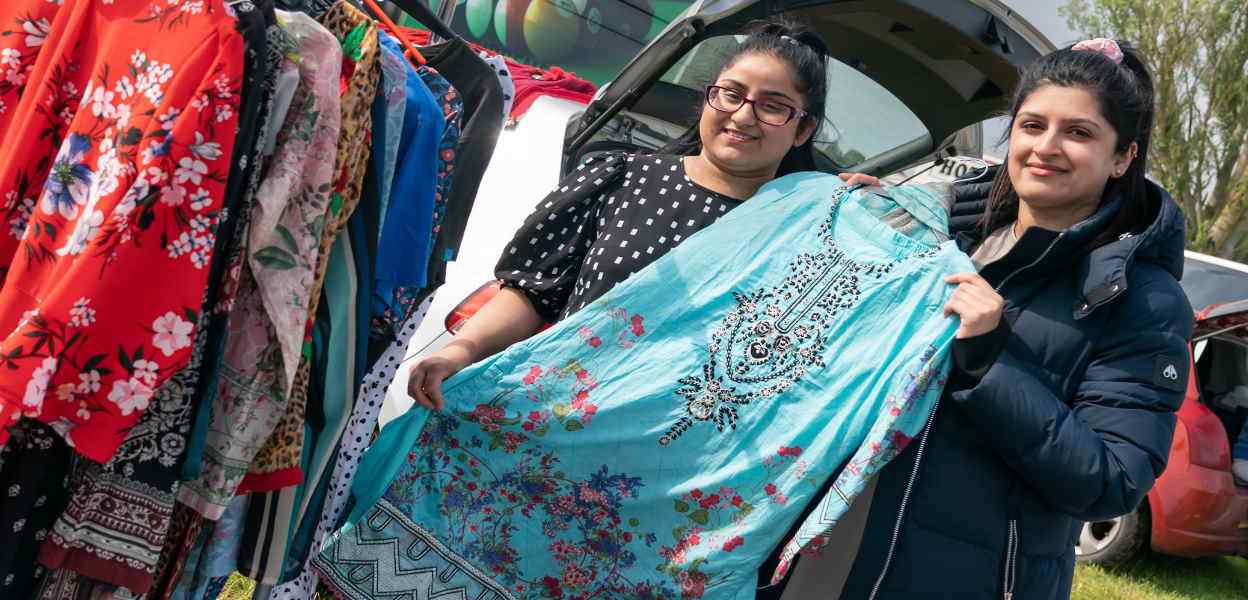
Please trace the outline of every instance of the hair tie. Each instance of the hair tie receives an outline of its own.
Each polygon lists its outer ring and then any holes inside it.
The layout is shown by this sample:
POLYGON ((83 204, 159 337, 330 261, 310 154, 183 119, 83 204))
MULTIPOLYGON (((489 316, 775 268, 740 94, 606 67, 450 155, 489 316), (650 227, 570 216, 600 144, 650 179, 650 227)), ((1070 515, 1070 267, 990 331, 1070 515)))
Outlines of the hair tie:
POLYGON ((778 37, 782 40, 794 45, 798 45, 801 43, 794 38, 788 35, 782 35, 778 37))
POLYGON ((1116 64, 1122 64, 1124 55, 1118 43, 1112 39, 1106 38, 1095 38, 1079 42, 1070 48, 1073 51, 1086 51, 1099 53, 1106 57, 1116 64))

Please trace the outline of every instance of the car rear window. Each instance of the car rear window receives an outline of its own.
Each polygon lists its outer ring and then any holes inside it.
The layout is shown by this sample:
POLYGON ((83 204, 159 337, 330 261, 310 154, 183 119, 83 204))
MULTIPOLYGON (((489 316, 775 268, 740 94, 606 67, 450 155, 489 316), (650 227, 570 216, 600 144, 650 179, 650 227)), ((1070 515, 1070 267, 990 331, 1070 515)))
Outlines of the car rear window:
POLYGON ((1185 261, 1183 276, 1181 283, 1194 310, 1198 312, 1210 306, 1248 299, 1248 277, 1245 272, 1248 268, 1211 257, 1188 254, 1185 261))

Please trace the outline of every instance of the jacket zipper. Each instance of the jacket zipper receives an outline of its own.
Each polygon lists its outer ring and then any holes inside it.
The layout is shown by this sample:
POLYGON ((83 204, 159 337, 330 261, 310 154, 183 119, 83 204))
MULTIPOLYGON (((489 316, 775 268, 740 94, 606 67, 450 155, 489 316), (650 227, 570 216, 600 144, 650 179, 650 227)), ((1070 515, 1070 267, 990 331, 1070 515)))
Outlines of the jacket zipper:
POLYGON ((1004 573, 1003 578, 1003 600, 1013 600, 1015 583, 1016 583, 1017 555, 1019 543, 1017 520, 1009 520, 1009 526, 1004 573))
MULTIPOLYGON (((937 409, 933 409, 928 418, 921 435, 915 462, 905 488, 883 567, 867 600, 875 600, 889 571, 896 550, 908 505, 925 452, 930 431, 937 409)), ((1007 550, 1007 584, 1005 600, 1013 600, 1013 556, 1016 551, 1017 533, 1017 524, 1012 519, 1011 524, 1010 544, 1007 550)), ((1064 236, 1064 231, 1057 235, 1040 256, 1030 263, 1010 273, 994 290, 998 291, 1017 274, 1040 263, 1064 236)))
POLYGON ((900 535, 908 505, 916 481, 927 444, 929 435, 939 404, 936 405, 929 415, 922 432, 914 465, 905 488, 883 568, 872 589, 869 600, 875 600, 889 571, 900 535))
POLYGON ((1045 259, 1050 252, 1062 238, 1065 232, 1060 232, 1054 239, 1042 253, 1042 254, 1030 263, 1012 272, 1008 275, 995 287, 994 291, 999 292, 1013 277, 1019 273, 1035 266, 1045 259))

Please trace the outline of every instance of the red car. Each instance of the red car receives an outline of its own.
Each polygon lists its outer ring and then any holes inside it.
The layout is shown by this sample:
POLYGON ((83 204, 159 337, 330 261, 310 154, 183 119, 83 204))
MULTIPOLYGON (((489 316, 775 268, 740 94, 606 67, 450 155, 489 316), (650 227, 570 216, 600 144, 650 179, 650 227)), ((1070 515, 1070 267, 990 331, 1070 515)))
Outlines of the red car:
POLYGON ((1191 348, 1193 364, 1186 397, 1178 413, 1178 419, 1167 467, 1137 511, 1112 520, 1086 523, 1076 546, 1077 560, 1111 565, 1131 558, 1147 547, 1160 553, 1188 557, 1220 555, 1248 555, 1248 488, 1235 485, 1231 472, 1231 446, 1248 419, 1248 266, 1188 251, 1182 284, 1196 312, 1196 325, 1191 348))

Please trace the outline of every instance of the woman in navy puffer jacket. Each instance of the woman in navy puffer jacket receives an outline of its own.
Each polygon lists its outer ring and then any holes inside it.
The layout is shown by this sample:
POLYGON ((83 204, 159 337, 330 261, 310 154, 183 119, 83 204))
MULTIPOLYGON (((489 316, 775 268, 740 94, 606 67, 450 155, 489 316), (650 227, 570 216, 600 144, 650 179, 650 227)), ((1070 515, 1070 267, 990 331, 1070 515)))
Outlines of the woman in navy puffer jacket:
POLYGON ((1024 72, 1012 106, 1008 157, 990 184, 955 186, 954 233, 981 271, 957 280, 963 324, 990 333, 960 336, 955 346, 956 367, 928 431, 882 472, 871 491, 836 528, 834 544, 820 557, 802 557, 786 587, 784 599, 839 598, 844 600, 941 599, 1065 600, 1069 597, 1074 563, 1073 548, 1082 521, 1104 519, 1134 511, 1164 469, 1188 373, 1188 345, 1194 314, 1178 284, 1183 262, 1184 222, 1176 203, 1144 175, 1153 111, 1151 79, 1136 54, 1109 39, 1084 42, 1041 58, 1024 72))

